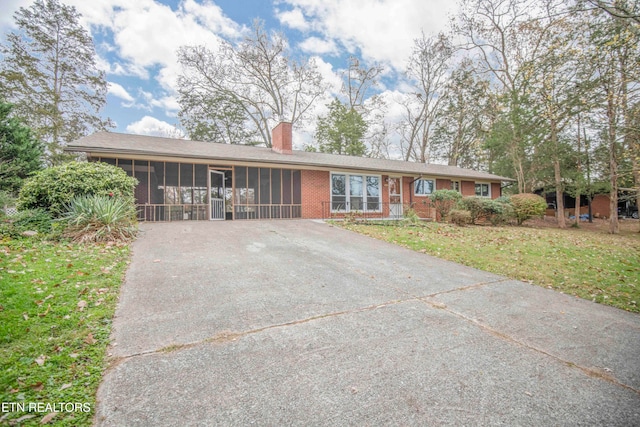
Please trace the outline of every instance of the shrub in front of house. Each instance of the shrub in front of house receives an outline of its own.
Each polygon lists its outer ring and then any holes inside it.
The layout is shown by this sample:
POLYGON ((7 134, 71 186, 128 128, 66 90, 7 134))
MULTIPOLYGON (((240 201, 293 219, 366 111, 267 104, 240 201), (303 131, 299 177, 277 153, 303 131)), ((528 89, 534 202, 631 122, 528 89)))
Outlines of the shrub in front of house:
POLYGON ((502 196, 493 200, 495 212, 489 219, 493 225, 502 225, 507 224, 512 222, 515 217, 514 209, 509 196, 502 196))
POLYGON ((0 218, 0 236, 4 236, 14 238, 18 238, 22 237, 24 233, 36 232, 38 236, 49 236, 53 229, 53 220, 49 212, 43 209, 31 209, 20 211, 16 214, 9 217, 0 218))
POLYGON ((490 220, 493 215, 501 212, 501 206, 494 202, 493 200, 481 197, 473 196, 469 197, 464 197, 460 199, 457 205, 457 209, 469 211, 471 224, 476 224, 483 220, 490 220))
POLYGON ((453 190, 435 190, 430 197, 430 204, 436 211, 440 220, 444 222, 449 215, 451 210, 455 207, 458 202, 463 196, 457 191, 453 190))
POLYGON ((134 190, 137 183, 136 179, 128 176, 124 170, 115 166, 96 162, 70 162, 62 165, 45 169, 27 180, 20 191, 17 206, 20 210, 41 208, 47 210, 55 219, 65 214, 67 207, 75 196, 88 195, 118 196, 134 204, 134 190))
POLYGON ((471 213, 466 210, 453 209, 449 212, 450 222, 459 226, 465 226, 471 223, 471 213))
POLYGON ((482 221, 488 221, 493 225, 498 225, 507 223, 514 217, 513 208, 506 198, 492 199, 474 196, 470 197, 465 197, 461 198, 455 207, 459 210, 468 211, 470 214, 470 224, 476 224, 482 221))
POLYGON ((67 208, 67 212, 62 219, 67 224, 63 236, 80 243, 89 242, 127 241, 135 237, 137 230, 137 224, 135 206, 129 199, 120 196, 82 195, 73 198, 67 208))
POLYGON ((517 194, 510 197, 510 201, 513 208, 515 217, 518 225, 520 225, 528 219, 536 217, 542 217, 546 211, 547 205, 546 200, 542 197, 538 195, 529 193, 523 193, 521 194, 517 194))

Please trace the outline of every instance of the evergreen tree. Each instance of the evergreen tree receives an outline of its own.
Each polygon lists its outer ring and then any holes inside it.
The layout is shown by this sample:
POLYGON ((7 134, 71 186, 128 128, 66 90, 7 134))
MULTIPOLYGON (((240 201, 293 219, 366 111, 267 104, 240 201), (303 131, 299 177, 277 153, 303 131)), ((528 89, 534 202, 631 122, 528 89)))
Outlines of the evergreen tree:
POLYGON ((39 138, 47 144, 47 163, 54 164, 63 160, 62 147, 67 143, 96 130, 102 130, 111 125, 110 120, 102 120, 98 114, 106 102, 107 84, 104 73, 97 68, 95 48, 88 31, 79 24, 80 15, 74 7, 64 5, 55 0, 36 0, 30 8, 19 8, 14 17, 18 31, 7 34, 7 43, 0 46, 0 52, 3 58, 0 64, 0 89, 6 99, 14 104, 16 115, 23 117, 39 138))
POLYGON ((319 144, 319 151, 327 153, 352 155, 353 156, 362 156, 366 155, 366 147, 363 141, 367 128, 366 123, 360 114, 353 108, 349 109, 336 98, 329 106, 329 112, 325 117, 319 117, 316 132, 316 138, 319 144))
POLYGON ((43 147, 40 141, 34 136, 32 131, 17 118, 11 117, 12 105, 0 100, 0 190, 16 196, 24 180, 42 168, 43 147))

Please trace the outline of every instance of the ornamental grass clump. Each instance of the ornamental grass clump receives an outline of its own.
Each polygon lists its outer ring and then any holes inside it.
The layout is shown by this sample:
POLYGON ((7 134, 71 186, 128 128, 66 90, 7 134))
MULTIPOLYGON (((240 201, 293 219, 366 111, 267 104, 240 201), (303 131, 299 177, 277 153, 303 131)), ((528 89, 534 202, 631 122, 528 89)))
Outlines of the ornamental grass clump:
POLYGON ((74 197, 69 204, 67 213, 63 218, 67 226, 63 235, 76 242, 96 242, 129 241, 135 237, 137 230, 137 226, 135 206, 128 198, 98 195, 84 195, 74 197))

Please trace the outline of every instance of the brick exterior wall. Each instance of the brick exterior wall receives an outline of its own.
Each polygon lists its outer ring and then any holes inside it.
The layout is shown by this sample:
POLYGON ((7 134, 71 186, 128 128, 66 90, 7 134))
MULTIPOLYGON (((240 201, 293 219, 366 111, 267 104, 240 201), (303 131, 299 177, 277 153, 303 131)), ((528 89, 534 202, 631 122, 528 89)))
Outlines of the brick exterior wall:
MULTIPOLYGON (((302 218, 308 219, 323 218, 330 218, 332 214, 330 208, 331 194, 330 171, 301 170, 302 201, 302 218)), ((428 197, 414 195, 412 182, 415 178, 406 175, 402 179, 402 197, 405 212, 411 206, 420 218, 436 219, 436 210, 430 206, 430 201, 428 197)), ((381 201, 383 205, 382 217, 389 217, 389 192, 388 175, 382 175, 381 201)), ((461 188, 463 196, 475 196, 475 181, 461 181, 461 188)), ((451 179, 436 179, 436 189, 451 189, 451 179)), ((491 198, 498 198, 501 194, 501 188, 500 183, 491 183, 491 198)), ((334 213, 334 217, 341 217, 334 213)))
POLYGON ((461 192, 463 196, 475 196, 475 182, 473 181, 465 181, 461 180, 461 192))
POLYGON ((330 206, 328 206, 331 199, 330 176, 330 172, 326 171, 301 170, 301 184, 302 218, 311 219, 326 218, 330 216, 330 206), (325 202, 325 211, 323 216, 323 202, 325 202))
POLYGON ((501 184, 499 183, 491 183, 491 195, 492 199, 495 199, 501 196, 501 184))
POLYGON ((436 179, 436 190, 450 190, 451 188, 451 182, 453 182, 449 179, 436 179))
POLYGON ((425 219, 435 219, 435 209, 431 208, 429 198, 425 196, 416 196, 413 192, 414 185, 412 182, 415 178, 406 175, 403 179, 403 197, 405 208, 412 207, 418 216, 425 219))

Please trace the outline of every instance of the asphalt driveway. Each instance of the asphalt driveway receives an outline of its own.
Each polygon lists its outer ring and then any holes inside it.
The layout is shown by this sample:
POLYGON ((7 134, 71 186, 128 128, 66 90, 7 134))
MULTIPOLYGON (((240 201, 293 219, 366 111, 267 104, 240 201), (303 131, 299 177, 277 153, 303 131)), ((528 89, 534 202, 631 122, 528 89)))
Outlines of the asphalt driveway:
POLYGON ((318 222, 294 221, 194 222, 143 224, 141 237, 133 244, 133 255, 114 320, 110 367, 99 390, 95 421, 98 426, 274 425, 536 425, 640 425, 640 316, 424 255, 318 222))

